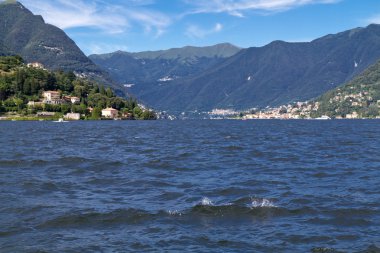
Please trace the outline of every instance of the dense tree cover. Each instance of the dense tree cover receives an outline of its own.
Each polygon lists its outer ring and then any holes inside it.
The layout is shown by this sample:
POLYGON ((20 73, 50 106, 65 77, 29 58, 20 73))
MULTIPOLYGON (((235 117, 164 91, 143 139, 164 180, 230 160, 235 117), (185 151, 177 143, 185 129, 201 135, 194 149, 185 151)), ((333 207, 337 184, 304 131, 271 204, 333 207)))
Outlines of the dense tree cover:
POLYGON ((39 111, 57 112, 64 114, 68 112, 77 112, 86 115, 86 117, 96 119, 100 118, 102 109, 109 107, 115 108, 122 113, 127 113, 136 119, 155 119, 154 112, 140 108, 136 100, 132 99, 125 99, 116 96, 111 88, 100 85, 90 80, 76 77, 74 73, 61 71, 53 72, 38 68, 27 67, 23 62, 22 58, 18 56, 5 56, 0 58, 0 112, 17 112, 24 115, 33 114, 39 111), (27 103, 30 101, 41 101, 42 92, 47 90, 59 91, 62 96, 74 96, 80 98, 80 104, 75 104, 67 103, 55 105, 51 104, 39 104, 28 108, 27 103), (94 108, 91 114, 88 108, 94 108))
POLYGON ((374 118, 380 116, 380 61, 379 61, 349 83, 338 88, 328 92, 316 100, 320 104, 317 112, 315 112, 313 116, 327 115, 331 117, 345 117, 349 114, 357 113, 359 117, 366 118, 374 118))

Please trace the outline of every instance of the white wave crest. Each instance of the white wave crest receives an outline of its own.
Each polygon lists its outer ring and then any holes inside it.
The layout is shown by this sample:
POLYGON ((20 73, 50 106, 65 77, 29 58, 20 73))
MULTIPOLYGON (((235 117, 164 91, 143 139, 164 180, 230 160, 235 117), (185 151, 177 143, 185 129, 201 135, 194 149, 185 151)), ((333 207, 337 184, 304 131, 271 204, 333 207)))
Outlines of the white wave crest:
POLYGON ((207 197, 203 197, 200 204, 203 206, 213 206, 213 202, 208 198, 207 197))
POLYGON ((251 207, 253 208, 268 207, 277 207, 273 202, 269 200, 264 198, 265 199, 252 199, 251 207))
POLYGON ((171 210, 167 211, 168 214, 172 216, 182 216, 182 213, 180 211, 176 210, 171 210))

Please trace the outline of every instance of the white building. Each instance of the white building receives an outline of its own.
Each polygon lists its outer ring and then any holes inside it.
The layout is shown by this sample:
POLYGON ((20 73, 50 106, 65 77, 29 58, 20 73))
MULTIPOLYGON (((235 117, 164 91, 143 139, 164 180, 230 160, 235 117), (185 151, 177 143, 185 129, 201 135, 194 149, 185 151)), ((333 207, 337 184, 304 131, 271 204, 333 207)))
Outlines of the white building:
POLYGON ((79 97, 65 96, 63 98, 64 100, 73 104, 78 104, 80 103, 80 99, 79 97))
POLYGON ((68 113, 63 117, 67 120, 80 120, 81 115, 78 113, 68 113))
POLYGON ((27 67, 34 68, 44 69, 44 65, 38 62, 32 62, 34 63, 29 63, 28 62, 27 67))
POLYGON ((107 109, 103 109, 102 112, 102 117, 109 118, 113 118, 113 119, 118 117, 118 115, 119 111, 113 108, 105 108, 107 109))
POLYGON ((43 94, 44 99, 43 102, 47 104, 61 104, 62 102, 60 98, 60 93, 57 91, 44 91, 43 94))
POLYGON ((70 99, 72 104, 76 104, 80 103, 80 98, 76 97, 71 97, 70 99))

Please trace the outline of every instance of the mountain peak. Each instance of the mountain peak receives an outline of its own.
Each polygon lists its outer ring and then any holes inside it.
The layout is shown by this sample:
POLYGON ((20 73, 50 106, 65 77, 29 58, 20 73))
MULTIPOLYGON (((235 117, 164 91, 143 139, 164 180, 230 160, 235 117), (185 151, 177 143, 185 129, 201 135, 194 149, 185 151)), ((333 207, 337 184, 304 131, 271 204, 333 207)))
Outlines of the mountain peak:
POLYGON ((21 3, 15 0, 6 0, 1 2, 0 3, 0 7, 3 6, 7 6, 14 5, 18 6, 22 8, 25 8, 21 3))
POLYGON ((7 1, 0 2, 0 9, 3 9, 3 11, 8 12, 19 13, 19 14, 23 13, 32 14, 32 12, 30 11, 24 6, 19 2, 15 0, 5 0, 7 1))
POLYGON ((1 5, 16 4, 19 2, 15 0, 5 0, 7 1, 2 1, 0 4, 1 5))
POLYGON ((26 62, 41 62, 48 70, 55 70, 74 71, 78 73, 83 73, 92 78, 105 83, 112 83, 106 74, 89 59, 84 54, 75 43, 66 33, 57 27, 45 23, 44 19, 39 15, 35 15, 18 1, 12 0, 8 0, 4 1, 0 0, 0 55, 21 55, 26 62))

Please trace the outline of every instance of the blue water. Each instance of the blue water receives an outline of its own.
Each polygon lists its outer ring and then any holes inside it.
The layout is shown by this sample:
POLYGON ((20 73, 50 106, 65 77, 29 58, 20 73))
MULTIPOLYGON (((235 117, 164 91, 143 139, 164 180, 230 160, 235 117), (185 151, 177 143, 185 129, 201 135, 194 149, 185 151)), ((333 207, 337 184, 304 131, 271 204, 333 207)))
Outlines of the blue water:
POLYGON ((375 120, 341 121, 158 121, 148 122, 126 121, 55 123, 51 122, 0 122, 0 252, 380 252, 380 134, 380 122, 375 120))

